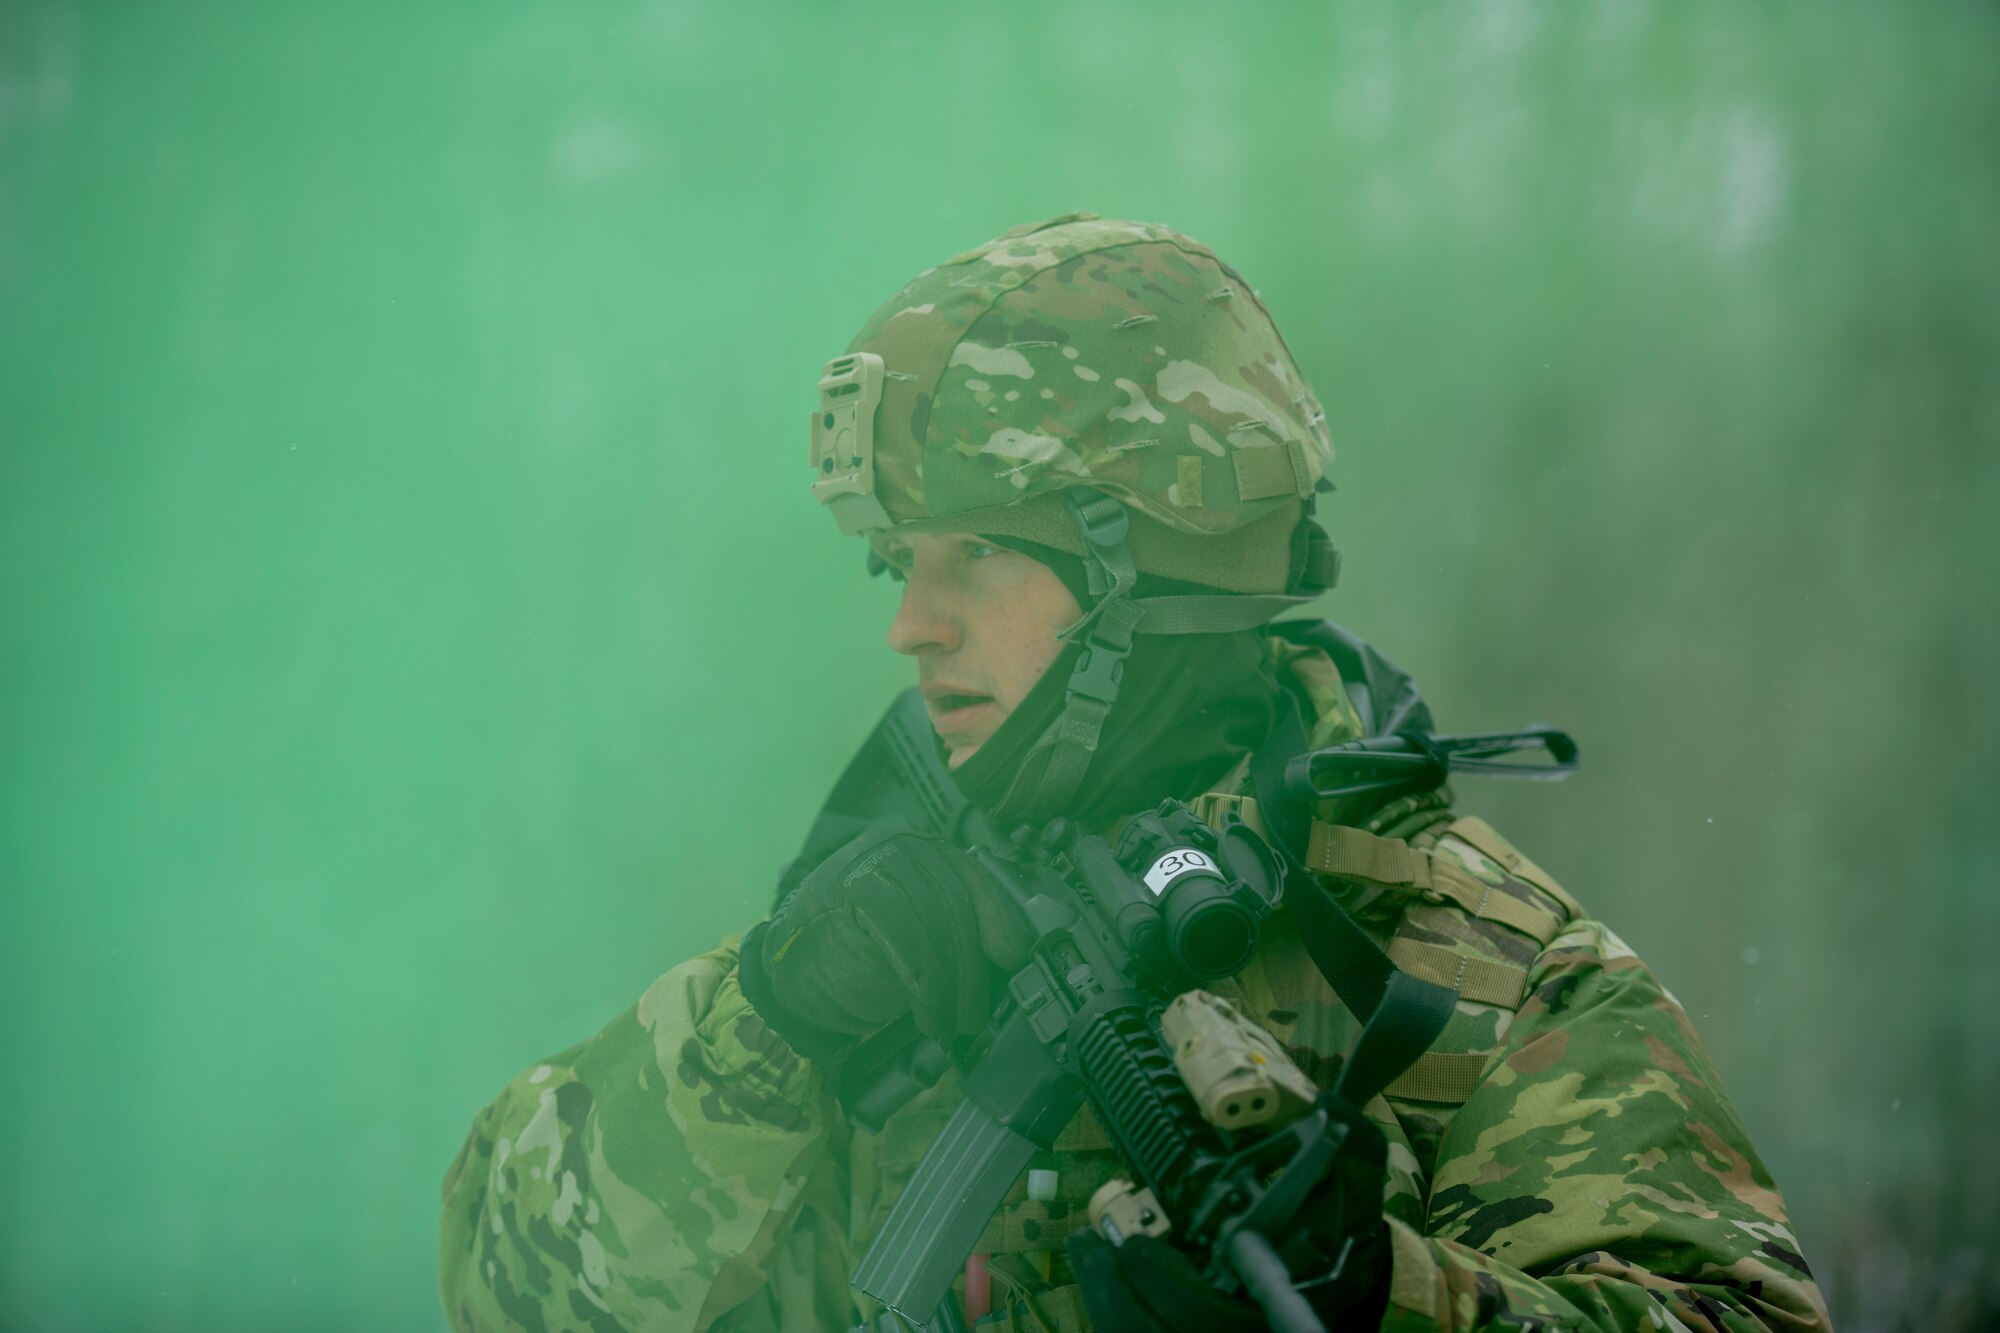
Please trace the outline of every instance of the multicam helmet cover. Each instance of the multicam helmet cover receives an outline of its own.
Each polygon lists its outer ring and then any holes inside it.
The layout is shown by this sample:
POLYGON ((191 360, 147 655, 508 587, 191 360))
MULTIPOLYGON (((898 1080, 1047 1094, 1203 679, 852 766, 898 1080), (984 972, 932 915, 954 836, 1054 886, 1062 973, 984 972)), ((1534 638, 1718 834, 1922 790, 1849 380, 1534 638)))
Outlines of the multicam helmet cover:
POLYGON ((1028 499, 1078 486, 1094 487, 1174 531, 1223 535, 1313 491, 1332 455, 1323 412, 1258 296, 1206 247, 1164 226, 1074 214, 1018 228, 919 275, 870 319, 844 356, 828 364, 813 422, 814 489, 850 533, 886 527, 981 531, 989 518, 1028 499))

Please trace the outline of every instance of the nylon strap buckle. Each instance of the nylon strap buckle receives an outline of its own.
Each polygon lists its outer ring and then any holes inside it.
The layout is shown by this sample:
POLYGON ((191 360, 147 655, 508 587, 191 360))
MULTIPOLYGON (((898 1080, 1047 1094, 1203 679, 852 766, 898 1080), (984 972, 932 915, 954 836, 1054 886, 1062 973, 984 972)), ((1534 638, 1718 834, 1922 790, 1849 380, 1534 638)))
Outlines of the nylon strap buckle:
POLYGON ((1133 629, 1144 613, 1142 608, 1126 598, 1107 604, 1088 626, 1082 652, 1074 666, 1067 686, 1070 693, 1094 700, 1108 707, 1117 697, 1125 663, 1131 651, 1133 629))
POLYGON ((1080 528, 1086 540, 1094 547, 1111 548, 1123 545, 1129 537, 1129 515, 1123 504, 1107 494, 1087 488, 1072 488, 1068 493, 1070 506, 1078 518, 1080 528), (1078 496, 1088 494, 1089 498, 1081 501, 1078 496))
POLYGON ((1084 553, 1090 593, 1095 597, 1115 596, 1131 586, 1134 578, 1130 555, 1126 548, 1130 527, 1129 515, 1124 505, 1113 497, 1089 488, 1072 488, 1066 492, 1066 500, 1084 540, 1084 553))

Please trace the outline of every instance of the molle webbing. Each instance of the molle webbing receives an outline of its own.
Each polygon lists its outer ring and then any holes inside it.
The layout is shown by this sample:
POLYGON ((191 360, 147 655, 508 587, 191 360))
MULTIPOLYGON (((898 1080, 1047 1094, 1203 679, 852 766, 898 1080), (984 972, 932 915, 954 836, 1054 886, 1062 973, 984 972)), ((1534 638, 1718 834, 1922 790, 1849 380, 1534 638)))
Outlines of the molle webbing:
POLYGON ((1545 871, 1514 848, 1482 819, 1469 816, 1454 821, 1445 831, 1447 835, 1457 837, 1497 864, 1509 875, 1535 887, 1560 903, 1570 919, 1584 914, 1581 906, 1545 871))
POLYGON ((1494 1005, 1511 1010, 1518 1007, 1526 992, 1528 971, 1516 965, 1475 957, 1438 945, 1417 941, 1400 935, 1392 939, 1386 951, 1399 968, 1423 980, 1457 990, 1461 1000, 1494 1005))
MULTIPOLYGON (((1475 918, 1499 922, 1546 946, 1560 928, 1563 918, 1480 880, 1453 863, 1420 850, 1399 839, 1382 838, 1361 829, 1314 822, 1306 864, 1326 874, 1415 892, 1426 897, 1451 900, 1475 918)), ((1445 836, 1459 836, 1478 849, 1478 843, 1465 837, 1461 827, 1482 821, 1461 819, 1446 827, 1445 836)), ((1486 828, 1490 841, 1500 845, 1486 828)))
MULTIPOLYGON (((1405 841, 1315 819, 1310 826, 1304 865, 1318 874, 1406 893, 1412 900, 1402 920, 1420 929, 1432 913, 1456 913, 1502 926, 1545 947, 1581 909, 1560 886, 1477 817, 1460 817, 1445 825, 1435 836, 1456 838, 1518 882, 1506 887, 1486 883, 1449 858, 1405 841)), ((1460 1000, 1516 1011, 1525 998, 1528 970, 1516 964, 1479 956, 1399 933, 1386 945, 1389 956, 1400 968, 1423 980, 1457 990, 1460 1000)), ((1494 1053, 1492 1049, 1467 1051, 1427 1050, 1384 1091, 1392 1099, 1453 1105, 1464 1103, 1481 1082, 1494 1053)), ((1204 793, 1191 804, 1198 816, 1212 823, 1229 813, 1262 836, 1269 836, 1255 796, 1220 790, 1204 793)))
POLYGON ((1385 1090, 1385 1096, 1394 1099, 1455 1104, 1466 1102, 1481 1081, 1492 1054, 1488 1051, 1460 1052, 1426 1051, 1385 1090))
MULTIPOLYGON (((1503 924, 1545 946, 1560 930, 1566 918, 1483 882, 1451 862, 1399 839, 1384 838, 1355 827, 1312 821, 1304 864, 1322 874, 1408 891, 1426 899, 1451 901, 1475 918, 1503 924)), ((1463 816, 1444 827, 1443 836, 1456 836, 1516 878, 1544 892, 1563 906, 1569 917, 1582 911, 1546 874, 1513 849, 1481 819, 1463 816)), ((1212 823, 1223 814, 1234 814, 1260 836, 1269 836, 1254 796, 1209 791, 1191 803, 1197 816, 1212 823)), ((1449 978, 1425 977, 1449 985, 1449 978)))

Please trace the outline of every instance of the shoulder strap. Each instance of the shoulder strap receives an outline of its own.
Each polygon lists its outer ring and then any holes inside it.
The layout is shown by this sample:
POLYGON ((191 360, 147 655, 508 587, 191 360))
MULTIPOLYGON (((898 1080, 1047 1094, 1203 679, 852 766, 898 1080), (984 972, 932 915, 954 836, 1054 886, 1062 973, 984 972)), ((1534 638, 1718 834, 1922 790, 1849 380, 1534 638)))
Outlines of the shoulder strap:
MULTIPOLYGON (((1361 829, 1313 821, 1305 863, 1308 868, 1338 877, 1404 889, 1433 901, 1448 900, 1474 918, 1500 923, 1544 946, 1559 932, 1566 918, 1480 880, 1451 861, 1399 839, 1381 837, 1361 829)), ((1464 817, 1447 824, 1442 835, 1460 838, 1524 883, 1543 889, 1542 883, 1517 871, 1523 860, 1516 852, 1507 860, 1488 848, 1505 848, 1489 827, 1475 817, 1464 817), (1481 836, 1491 840, 1482 846, 1481 836)), ((1566 895, 1548 894, 1572 915, 1576 913, 1566 895)))
POLYGON ((1263 821, 1289 867, 1287 895, 1306 950, 1339 997, 1364 1025, 1333 1091, 1353 1105, 1364 1105, 1413 1065, 1443 1029, 1457 1002, 1451 988, 1417 978, 1400 969, 1302 863, 1310 817, 1304 802, 1286 790, 1287 762, 1306 751, 1307 739, 1295 698, 1282 691, 1278 723, 1251 761, 1251 775, 1263 821))
MULTIPOLYGON (((1502 924, 1546 946, 1569 920, 1581 914, 1581 909, 1553 880, 1504 841, 1482 819, 1466 816, 1447 822, 1441 833, 1462 839, 1516 879, 1543 892, 1564 909, 1560 914, 1493 887, 1451 862, 1405 840, 1315 818, 1309 822, 1305 851, 1299 860, 1305 869, 1335 877, 1403 890, 1427 899, 1452 902, 1472 917, 1502 924)), ((1227 812, 1269 841, 1272 837, 1255 797, 1217 789, 1198 796, 1190 805, 1198 817, 1213 825, 1227 812)))

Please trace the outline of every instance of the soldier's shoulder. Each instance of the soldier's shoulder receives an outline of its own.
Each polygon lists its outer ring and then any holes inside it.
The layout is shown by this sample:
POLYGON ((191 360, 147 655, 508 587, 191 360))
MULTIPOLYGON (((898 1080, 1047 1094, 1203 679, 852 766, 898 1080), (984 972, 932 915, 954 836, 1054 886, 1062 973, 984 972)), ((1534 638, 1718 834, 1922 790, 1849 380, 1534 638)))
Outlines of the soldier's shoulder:
POLYGON ((1368 869, 1393 905, 1386 952, 1401 970, 1455 992, 1454 1014, 1433 1044, 1390 1088, 1389 1097, 1431 1129, 1441 1133, 1451 1108, 1463 1102, 1481 1082, 1552 963, 1570 949, 1619 948, 1552 874, 1481 817, 1444 811, 1401 838, 1347 832, 1330 855, 1349 869, 1368 869))
POLYGON ((1431 824, 1412 844, 1428 852, 1447 878, 1459 881, 1446 889, 1476 886, 1476 896, 1457 904, 1483 919, 1500 920, 1546 946, 1567 923, 1588 917, 1582 906, 1557 878, 1481 816, 1454 813, 1431 824), (1520 903, 1523 910, 1509 909, 1501 899, 1520 903))
POLYGON ((1404 839, 1329 828, 1328 864, 1391 890, 1396 913, 1388 952, 1402 970, 1456 990, 1461 1001, 1487 1011, 1513 1012, 1521 1006, 1537 959, 1573 922, 1585 919, 1583 908, 1553 876, 1480 817, 1445 813, 1404 839))
POLYGON ((1516 843, 1479 816, 1454 815, 1438 822, 1412 843, 1425 846, 1434 862, 1478 885, 1476 900, 1466 893, 1455 906, 1479 923, 1482 936, 1489 939, 1502 927, 1534 941, 1539 950, 1528 964, 1536 975, 1591 966, 1619 971, 1645 968, 1643 962, 1629 944, 1516 843))

